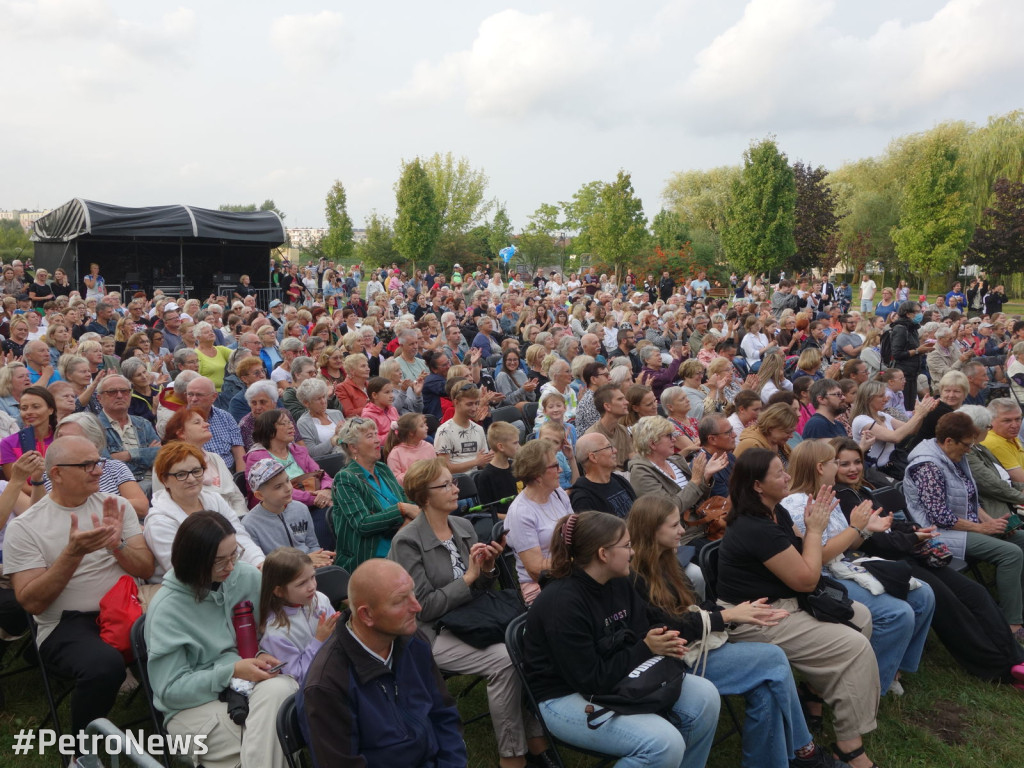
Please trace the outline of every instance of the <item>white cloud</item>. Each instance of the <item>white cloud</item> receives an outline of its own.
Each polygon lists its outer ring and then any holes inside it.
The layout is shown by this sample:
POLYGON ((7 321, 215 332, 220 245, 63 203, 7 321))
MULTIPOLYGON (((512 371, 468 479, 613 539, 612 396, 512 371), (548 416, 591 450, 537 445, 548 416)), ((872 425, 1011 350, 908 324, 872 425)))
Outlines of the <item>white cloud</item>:
POLYGON ((270 33, 271 45, 281 58, 286 68, 292 73, 322 73, 333 66, 343 52, 344 22, 342 15, 336 12, 325 10, 317 14, 291 15, 279 17, 272 22, 270 33))
POLYGON ((950 0, 929 18, 909 24, 894 18, 879 24, 871 35, 858 37, 845 33, 833 25, 837 4, 818 0, 751 0, 741 19, 696 55, 696 68, 685 78, 678 100, 687 107, 688 120, 701 129, 744 128, 769 124, 778 127, 888 122, 918 113, 920 109, 986 89, 989 77, 1024 68, 1024 49, 1018 43, 1024 33, 1024 19, 1015 0, 950 0))
POLYGON ((485 19, 478 28, 477 35, 469 49, 448 54, 436 62, 422 61, 416 64, 410 83, 389 97, 394 102, 419 105, 458 96, 463 97, 468 111, 474 115, 490 117, 519 116, 535 111, 562 112, 575 97, 575 90, 584 83, 591 83, 606 59, 609 44, 596 36, 589 19, 552 12, 530 15, 514 10, 506 10, 485 19))

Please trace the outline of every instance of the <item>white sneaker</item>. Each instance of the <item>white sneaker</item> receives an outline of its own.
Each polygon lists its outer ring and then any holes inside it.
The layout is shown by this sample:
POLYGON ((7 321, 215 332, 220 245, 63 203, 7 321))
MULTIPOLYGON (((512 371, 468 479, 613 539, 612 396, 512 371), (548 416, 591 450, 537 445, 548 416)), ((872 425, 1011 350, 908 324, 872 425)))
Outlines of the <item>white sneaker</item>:
POLYGON ((889 694, 898 697, 904 696, 905 691, 899 680, 893 680, 888 691, 889 694))

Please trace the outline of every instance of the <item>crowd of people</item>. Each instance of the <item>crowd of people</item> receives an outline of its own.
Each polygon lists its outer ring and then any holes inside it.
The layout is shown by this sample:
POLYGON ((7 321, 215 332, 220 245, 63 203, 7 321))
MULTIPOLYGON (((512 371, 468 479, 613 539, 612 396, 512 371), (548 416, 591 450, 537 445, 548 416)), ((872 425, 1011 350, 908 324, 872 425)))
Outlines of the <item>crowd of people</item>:
POLYGON ((579 274, 425 270, 342 268, 322 263, 274 266, 279 296, 263 308, 245 276, 231 296, 191 299, 110 293, 96 264, 76 290, 66 276, 16 262, 3 270, 0 388, 1 639, 20 637, 34 617, 40 659, 76 684, 71 700, 72 730, 106 714, 131 681, 123 654, 101 636, 104 598, 127 576, 146 606, 145 630, 155 702, 171 734, 208 733, 203 765, 284 765, 273 722, 281 703, 294 692, 315 764, 466 765, 467 749, 444 675, 483 675, 500 766, 550 765, 552 756, 503 641, 473 646, 445 624, 445 618, 494 591, 498 558, 511 549, 526 617, 525 675, 551 733, 569 744, 623 758, 623 765, 702 767, 710 755, 722 695, 744 695, 743 765, 872 767, 863 737, 875 729, 880 698, 912 686, 930 629, 969 674, 1024 690, 1024 453, 1020 398, 1024 396, 1024 320, 1004 315, 1005 292, 980 275, 931 300, 863 277, 857 309, 850 286, 807 275, 794 280, 732 275, 727 286, 695 277, 579 274), (664 713, 619 713, 594 724, 592 698, 611 693, 630 671, 662 656, 681 658, 691 671, 679 697, 664 713), (316 588, 316 568, 334 565, 349 571, 348 606, 339 614, 316 588), (853 600, 845 621, 824 621, 807 606, 825 583, 853 600), (258 647, 235 634, 236 609, 247 601, 256 608, 258 647), (962 572, 965 563, 991 563, 999 598, 962 572), (835 743, 820 744, 824 705, 833 711, 835 743), (488 506, 502 522, 463 516, 469 502, 488 506), (714 541, 717 569, 703 572, 699 554, 714 541))

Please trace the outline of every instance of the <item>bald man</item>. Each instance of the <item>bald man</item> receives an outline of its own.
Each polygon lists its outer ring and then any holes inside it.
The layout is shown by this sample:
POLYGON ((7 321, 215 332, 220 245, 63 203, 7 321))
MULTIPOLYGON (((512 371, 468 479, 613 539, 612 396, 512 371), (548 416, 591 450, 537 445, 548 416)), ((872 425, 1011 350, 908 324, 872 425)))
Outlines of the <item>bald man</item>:
POLYGON ((62 380, 61 376, 53 368, 48 345, 41 340, 28 341, 24 348, 23 359, 30 376, 32 384, 46 387, 51 383, 62 380))
POLYGON ((413 580, 399 564, 381 559, 366 560, 353 572, 349 584, 349 606, 311 664, 299 700, 300 724, 317 766, 436 766, 440 768, 465 768, 468 759, 457 710, 432 656, 430 644, 417 629, 416 617, 420 610, 413 580))
POLYGON ((610 513, 625 520, 637 495, 630 483, 620 475, 615 473, 619 463, 616 448, 605 434, 591 431, 579 437, 575 447, 575 457, 583 469, 583 473, 573 485, 570 496, 573 510, 578 512, 592 510, 610 513))
POLYGON ((93 442, 82 437, 71 436, 55 439, 46 453, 45 466, 53 491, 8 523, 4 544, 4 574, 10 576, 17 600, 38 622, 39 655, 45 664, 76 682, 71 702, 72 731, 82 731, 90 721, 108 715, 125 676, 125 664, 120 652, 101 640, 97 621, 100 600, 124 574, 147 580, 154 573, 154 559, 143 538, 136 513, 127 500, 97 491, 104 464, 93 442))

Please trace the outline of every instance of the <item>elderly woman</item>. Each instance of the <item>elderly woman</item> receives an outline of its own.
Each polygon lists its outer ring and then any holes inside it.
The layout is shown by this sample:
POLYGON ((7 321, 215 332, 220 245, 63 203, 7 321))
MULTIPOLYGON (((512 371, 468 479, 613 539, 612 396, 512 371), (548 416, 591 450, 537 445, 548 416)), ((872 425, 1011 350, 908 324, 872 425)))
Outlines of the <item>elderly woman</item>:
POLYGON ((698 421, 690 416, 690 401, 682 387, 674 386, 668 388, 662 393, 661 404, 669 421, 674 427, 674 440, 676 452, 687 457, 699 450, 700 444, 698 425, 698 421))
POLYGON ((339 430, 344 422, 344 417, 341 411, 328 408, 328 385, 318 378, 307 378, 298 387, 296 394, 299 401, 307 411, 297 419, 297 428, 312 458, 338 452, 340 448, 335 441, 339 430))
POLYGON ((326 548, 330 548, 321 537, 326 529, 326 511, 331 505, 331 478, 324 473, 312 458, 305 447, 295 442, 296 426, 287 410, 274 408, 255 417, 253 433, 253 445, 246 455, 246 476, 259 459, 271 458, 284 466, 290 479, 294 482, 302 477, 301 486, 293 490, 293 499, 309 507, 314 523, 318 527, 317 536, 326 548))
POLYGON ((920 442, 911 453, 904 483, 908 511, 914 522, 923 527, 935 526, 940 532, 939 540, 947 544, 954 557, 992 563, 994 567, 1000 606, 1005 619, 1019 642, 1024 642, 1022 627, 1022 567, 1024 563, 1024 531, 1006 532, 1007 519, 991 517, 980 505, 978 488, 966 457, 983 436, 966 413, 950 413, 939 419, 935 438, 920 442))
POLYGON ((572 511, 568 496, 560 486, 560 468, 556 456, 557 447, 546 440, 528 441, 517 453, 513 469, 516 479, 523 483, 524 488, 509 507, 505 521, 508 544, 515 550, 520 587, 527 602, 532 602, 540 590, 538 583, 541 572, 549 567, 551 535, 558 520, 572 511))
POLYGON ((269 378, 272 372, 283 360, 278 348, 276 331, 272 325, 263 325, 256 333, 261 344, 260 357, 264 364, 264 368, 269 378))
POLYGON ((380 364, 380 375, 388 379, 392 384, 394 395, 393 405, 398 411, 400 416, 409 413, 424 413, 423 394, 424 380, 411 381, 403 378, 400 362, 392 357, 380 364))
POLYGON ((366 385, 370 375, 370 366, 364 354, 352 354, 345 357, 344 362, 344 369, 347 377, 336 389, 337 396, 343 413, 346 418, 360 415, 363 409, 369 401, 366 391, 366 385))
POLYGON ((243 359, 237 364, 235 373, 243 388, 234 394, 225 410, 239 423, 251 411, 250 406, 246 398, 246 392, 251 385, 267 378, 262 362, 258 356, 252 355, 243 359))
MULTIPOLYGON (((728 465, 728 456, 724 453, 717 454, 709 460, 706 453, 700 451, 695 458, 692 471, 681 454, 675 453, 675 428, 670 421, 659 416, 647 416, 639 420, 632 432, 633 445, 637 455, 629 461, 630 482, 639 497, 651 493, 670 498, 679 510, 685 529, 681 542, 685 543, 706 535, 706 526, 692 523, 694 509, 708 497, 714 475, 728 465)), ((699 576, 699 570, 690 577, 699 576)))
POLYGON ((549 392, 555 392, 564 399, 566 408, 563 419, 566 423, 574 420, 578 404, 578 400, 575 390, 571 387, 572 380, 571 365, 559 357, 549 365, 548 372, 550 381, 542 386, 537 397, 541 399, 549 392))
MULTIPOLYGON (((526 764, 527 734, 524 722, 520 685, 503 642, 476 649, 444 628, 437 630, 435 625, 450 611, 470 603, 482 592, 491 588, 496 574, 495 559, 503 549, 500 542, 479 544, 471 523, 452 514, 457 509, 459 492, 443 457, 414 463, 405 476, 404 486, 411 501, 421 507, 422 514, 395 534, 388 558, 402 565, 414 579, 416 599, 422 607, 417 619, 421 630, 431 639, 434 658, 439 667, 449 673, 487 675, 488 695, 499 756, 499 765, 508 768, 520 768, 526 764)), ((547 745, 538 738, 534 751, 543 752, 547 745)))
POLYGON ((61 357, 58 366, 58 371, 63 379, 72 385, 76 398, 76 411, 88 410, 95 413, 99 413, 100 407, 95 391, 99 383, 106 374, 98 375, 94 377, 90 371, 90 362, 85 357, 77 355, 65 355, 61 357))
MULTIPOLYGON (((106 435, 96 416, 90 413, 75 413, 64 417, 58 424, 54 437, 77 436, 86 438, 95 445, 99 454, 104 460, 103 470, 99 482, 99 492, 119 495, 126 499, 132 506, 140 520, 149 512, 149 501, 128 467, 124 462, 109 458, 106 435)), ((49 492, 51 485, 48 477, 45 477, 47 492, 49 492)))
POLYGON ((966 375, 956 370, 951 370, 942 376, 937 385, 938 395, 938 401, 932 410, 924 416, 917 433, 917 440, 922 441, 934 438, 938 420, 946 414, 955 412, 962 406, 969 392, 970 386, 966 375))
MULTIPOLYGON (((280 706, 298 687, 293 677, 269 671, 279 660, 266 653, 243 659, 232 620, 232 606, 244 601, 259 605, 261 575, 249 562, 238 562, 244 534, 214 511, 196 510, 176 528, 167 564, 173 566, 146 613, 145 635, 149 653, 149 672, 155 706, 164 714, 166 731, 176 736, 207 733, 205 755, 193 758, 210 766, 249 765, 284 768, 286 761, 275 735, 275 723, 280 706), (243 727, 228 717, 228 705, 218 698, 235 677, 255 683, 248 697, 248 713, 243 727)), ((243 548, 241 560, 247 559, 243 548)))
POLYGON ((906 454, 896 451, 897 444, 917 432, 926 415, 935 407, 937 401, 927 396, 917 404, 910 419, 904 423, 884 411, 887 397, 885 384, 875 381, 869 381, 859 386, 852 414, 851 435, 854 440, 860 442, 866 429, 875 439, 866 456, 881 472, 894 479, 901 477, 906 465, 906 454))
POLYGON ((317 375, 316 361, 311 357, 302 355, 293 359, 290 365, 291 381, 281 394, 280 401, 296 421, 307 411, 306 407, 298 398, 297 389, 303 382, 317 375))
POLYGON ((25 365, 19 362, 12 362, 0 368, 0 409, 9 416, 16 420, 20 428, 22 423, 19 405, 22 394, 31 384, 31 377, 25 365))
POLYGON ((671 362, 666 368, 662 360, 662 352, 657 346, 653 344, 644 348, 640 353, 643 367, 637 377, 637 382, 648 386, 652 389, 657 400, 661 398, 662 392, 674 382, 683 362, 682 349, 674 348, 671 362))
POLYGON ((154 493, 152 507, 147 517, 143 532, 146 542, 157 561, 152 583, 160 583, 172 566, 172 548, 178 528, 191 514, 207 510, 220 514, 235 531, 242 551, 240 559, 257 567, 262 565, 264 554, 245 531, 238 517, 222 496, 207 489, 202 482, 208 467, 203 450, 189 443, 175 440, 161 448, 154 462, 153 476, 163 484, 164 490, 154 493))
POLYGON ((154 377, 150 372, 147 363, 137 358, 130 358, 123 361, 121 365, 121 373, 130 383, 132 387, 130 403, 128 411, 129 415, 141 416, 155 426, 156 422, 157 399, 162 388, 154 384, 154 377))
POLYGON ((481 350, 481 357, 492 366, 496 359, 501 353, 501 348, 499 343, 495 339, 493 335, 494 331, 494 321, 488 316, 480 316, 477 321, 477 326, 478 332, 475 337, 471 346, 481 350))
MULTIPOLYGON (((202 478, 203 489, 220 495, 238 516, 242 517, 248 513, 249 509, 245 498, 235 483, 231 472, 219 454, 203 449, 212 438, 212 434, 203 412, 194 408, 184 408, 174 413, 166 423, 163 442, 165 446, 174 441, 182 441, 192 445, 202 451, 206 461, 206 470, 202 478)), ((158 476, 153 476, 153 494, 163 489, 163 484, 158 476)))
POLYGON ((521 402, 535 402, 537 398, 537 379, 530 379, 520 366, 520 356, 517 349, 509 349, 501 357, 501 362, 495 380, 497 391, 504 395, 506 404, 512 405, 521 402))
POLYGON ((787 466, 791 448, 787 443, 792 438, 798 418, 797 412, 790 406, 784 403, 776 403, 763 409, 754 423, 744 429, 737 444, 734 454, 737 458, 750 448, 761 448, 770 450, 776 453, 785 466, 787 466))
POLYGON ((179 346, 172 355, 173 366, 179 371, 188 370, 199 372, 199 360, 198 355, 195 349, 183 346, 179 346))
POLYGON ((273 382, 261 379, 251 384, 245 392, 245 398, 250 408, 250 412, 239 421, 239 427, 245 449, 250 450, 254 442, 253 433, 256 418, 264 412, 277 407, 278 399, 278 389, 273 382))
POLYGON ((392 538, 402 525, 416 518, 421 512, 419 505, 411 503, 389 467, 381 459, 381 446, 375 421, 360 417, 352 417, 346 421, 335 439, 344 449, 351 462, 335 475, 332 491, 333 507, 331 511, 334 532, 337 536, 335 564, 351 571, 367 559, 387 556, 390 551, 392 538))
POLYGON ((948 372, 952 370, 959 371, 964 364, 970 360, 973 355, 970 351, 960 351, 955 343, 956 339, 953 329, 941 324, 936 330, 934 336, 936 342, 933 349, 926 356, 927 367, 932 381, 937 382, 948 372))
POLYGON ((238 376, 238 366, 244 358, 251 357, 258 360, 249 349, 241 346, 231 352, 225 370, 224 380, 217 399, 214 405, 223 410, 229 410, 231 401, 238 393, 243 392, 248 385, 238 376))

